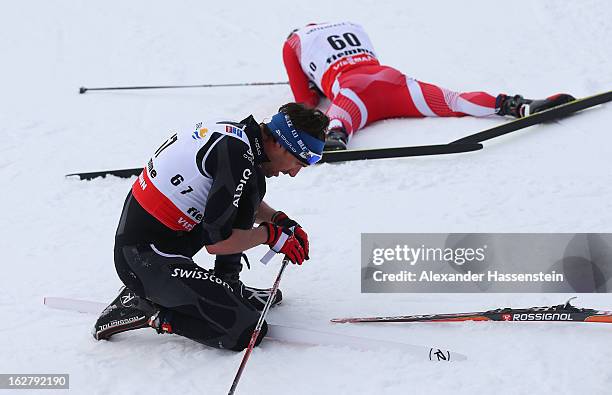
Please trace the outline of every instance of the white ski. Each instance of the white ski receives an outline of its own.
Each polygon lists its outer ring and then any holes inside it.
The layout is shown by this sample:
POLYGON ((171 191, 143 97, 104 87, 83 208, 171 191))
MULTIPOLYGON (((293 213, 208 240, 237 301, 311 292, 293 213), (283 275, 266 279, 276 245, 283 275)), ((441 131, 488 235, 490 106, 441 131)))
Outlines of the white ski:
MULTIPOLYGON (((358 336, 347 335, 277 324, 269 324, 267 334, 264 340, 311 346, 331 346, 340 347, 344 346, 360 350, 400 350, 416 357, 434 361, 441 361, 446 362, 467 360, 466 356, 457 352, 445 350, 434 347, 421 346, 405 343, 358 336)), ((59 297, 45 297, 43 303, 51 308, 94 314, 98 314, 106 307, 106 303, 59 297)))

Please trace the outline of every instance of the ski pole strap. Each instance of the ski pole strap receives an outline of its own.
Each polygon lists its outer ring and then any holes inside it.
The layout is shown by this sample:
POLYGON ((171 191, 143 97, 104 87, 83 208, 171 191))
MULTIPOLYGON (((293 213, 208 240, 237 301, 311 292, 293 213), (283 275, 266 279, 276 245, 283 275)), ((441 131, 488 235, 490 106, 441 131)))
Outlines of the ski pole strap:
POLYGON ((290 236, 290 235, 284 232, 282 232, 277 241, 270 249, 276 253, 280 252, 283 246, 287 240, 290 236))
POLYGON ((272 258, 276 255, 276 252, 271 249, 259 260, 264 264, 267 265, 272 258))
POLYGON ((293 233, 295 229, 295 226, 292 227, 288 229, 292 232, 290 234, 284 233, 283 231, 283 233, 276 244, 272 247, 270 249, 260 260, 263 264, 267 265, 272 258, 280 251, 280 249, 285 242, 293 233))

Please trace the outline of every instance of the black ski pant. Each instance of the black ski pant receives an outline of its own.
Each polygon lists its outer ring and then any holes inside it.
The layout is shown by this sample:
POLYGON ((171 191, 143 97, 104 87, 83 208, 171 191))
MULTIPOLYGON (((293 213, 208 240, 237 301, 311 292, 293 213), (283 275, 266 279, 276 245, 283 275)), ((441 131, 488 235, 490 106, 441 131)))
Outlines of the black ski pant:
MULTIPOLYGON (((209 346, 239 351, 247 348, 252 332, 261 314, 242 297, 239 289, 234 289, 227 283, 216 277, 213 273, 200 267, 189 257, 173 254, 168 254, 161 251, 152 244, 128 245, 116 244, 114 252, 117 273, 124 284, 138 295, 160 306, 161 310, 160 317, 167 320, 171 325, 173 333, 186 337, 209 346)), ((257 345, 268 331, 265 323, 257 343, 257 345)))

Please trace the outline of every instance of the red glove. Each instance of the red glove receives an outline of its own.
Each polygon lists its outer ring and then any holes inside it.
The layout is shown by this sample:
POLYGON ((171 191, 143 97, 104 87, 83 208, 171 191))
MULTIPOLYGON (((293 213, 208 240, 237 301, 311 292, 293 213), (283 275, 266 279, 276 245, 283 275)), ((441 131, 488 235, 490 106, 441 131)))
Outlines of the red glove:
POLYGON ((299 224, 295 221, 289 218, 285 213, 281 211, 276 211, 272 217, 272 222, 276 225, 288 228, 293 228, 295 238, 299 241, 301 245, 304 250, 306 260, 310 259, 309 258, 309 243, 307 234, 299 224))
POLYGON ((282 227, 268 222, 264 222, 259 225, 266 227, 268 234, 268 238, 265 244, 269 245, 273 251, 284 254, 294 263, 301 265, 303 262, 305 257, 305 253, 300 243, 288 228, 282 227))

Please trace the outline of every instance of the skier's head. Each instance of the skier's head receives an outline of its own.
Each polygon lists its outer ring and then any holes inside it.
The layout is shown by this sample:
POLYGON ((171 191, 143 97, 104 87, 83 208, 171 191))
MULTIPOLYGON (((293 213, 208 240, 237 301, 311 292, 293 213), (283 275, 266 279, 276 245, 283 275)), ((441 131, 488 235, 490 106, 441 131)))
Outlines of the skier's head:
MULTIPOLYGON (((287 37, 288 40, 294 33, 295 33, 301 29, 302 28, 294 28, 289 34, 287 37)), ((318 24, 320 23, 315 23, 314 22, 307 24, 305 27, 313 26, 318 24)))
POLYGON ((266 177, 277 176, 281 173, 295 176, 302 168, 315 163, 321 158, 325 139, 325 131, 329 124, 329 118, 319 110, 310 108, 298 103, 289 103, 280 107, 279 111, 268 123, 262 124, 264 150, 270 161, 261 164, 266 177))

